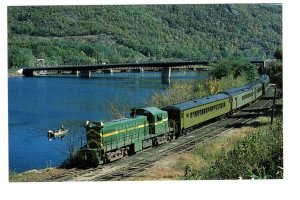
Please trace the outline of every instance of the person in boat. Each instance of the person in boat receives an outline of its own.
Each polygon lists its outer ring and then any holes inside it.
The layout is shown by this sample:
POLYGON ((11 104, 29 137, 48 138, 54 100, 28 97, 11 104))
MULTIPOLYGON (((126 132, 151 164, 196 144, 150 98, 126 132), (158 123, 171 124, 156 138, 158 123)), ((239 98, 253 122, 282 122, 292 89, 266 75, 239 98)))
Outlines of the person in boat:
POLYGON ((65 130, 65 128, 63 124, 61 124, 61 129, 64 130, 65 130))

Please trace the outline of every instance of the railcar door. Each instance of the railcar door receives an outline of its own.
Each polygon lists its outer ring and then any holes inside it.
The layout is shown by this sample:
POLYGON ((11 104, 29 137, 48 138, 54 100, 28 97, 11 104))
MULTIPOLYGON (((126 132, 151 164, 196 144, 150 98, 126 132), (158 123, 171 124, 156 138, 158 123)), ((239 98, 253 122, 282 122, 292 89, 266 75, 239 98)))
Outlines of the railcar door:
POLYGON ((236 96, 235 98, 235 109, 236 109, 238 105, 238 101, 236 96))
POLYGON ((181 111, 180 116, 181 126, 182 124, 181 129, 184 129, 185 125, 184 127, 184 112, 182 112, 181 111))

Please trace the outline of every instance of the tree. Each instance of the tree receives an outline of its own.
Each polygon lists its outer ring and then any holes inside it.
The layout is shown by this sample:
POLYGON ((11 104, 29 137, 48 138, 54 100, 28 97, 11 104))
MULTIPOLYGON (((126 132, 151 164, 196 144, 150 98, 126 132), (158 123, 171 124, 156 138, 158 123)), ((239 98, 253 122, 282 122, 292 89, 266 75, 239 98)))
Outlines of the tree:
POLYGON ((274 54, 274 57, 278 60, 282 60, 282 48, 277 48, 274 54))
POLYGON ((254 80, 258 78, 258 71, 256 65, 252 64, 248 61, 241 58, 238 58, 234 57, 236 58, 225 59, 215 64, 212 64, 213 68, 211 75, 215 78, 220 79, 223 77, 232 76, 235 78, 239 76, 246 76, 247 80, 249 82, 254 80))

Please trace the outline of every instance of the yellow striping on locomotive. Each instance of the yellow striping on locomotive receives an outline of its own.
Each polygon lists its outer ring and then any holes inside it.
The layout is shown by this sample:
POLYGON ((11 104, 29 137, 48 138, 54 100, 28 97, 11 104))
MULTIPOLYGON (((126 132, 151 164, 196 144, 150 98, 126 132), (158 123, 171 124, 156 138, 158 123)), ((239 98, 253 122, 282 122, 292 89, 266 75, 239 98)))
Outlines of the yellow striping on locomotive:
POLYGON ((140 128, 144 128, 142 127, 148 126, 148 123, 144 125, 139 125, 134 127, 126 128, 128 129, 123 129, 115 131, 108 133, 103 134, 102 138, 103 136, 103 138, 111 136, 117 134, 122 133, 128 131, 134 130, 140 128))
POLYGON ((168 118, 166 118, 161 121, 154 123, 148 123, 144 125, 140 125, 132 127, 119 130, 108 133, 101 134, 100 136, 104 138, 107 137, 117 134, 122 133, 127 131, 131 131, 137 129, 142 128, 146 126, 153 125, 153 124, 156 125, 162 124, 164 122, 168 121, 168 118))

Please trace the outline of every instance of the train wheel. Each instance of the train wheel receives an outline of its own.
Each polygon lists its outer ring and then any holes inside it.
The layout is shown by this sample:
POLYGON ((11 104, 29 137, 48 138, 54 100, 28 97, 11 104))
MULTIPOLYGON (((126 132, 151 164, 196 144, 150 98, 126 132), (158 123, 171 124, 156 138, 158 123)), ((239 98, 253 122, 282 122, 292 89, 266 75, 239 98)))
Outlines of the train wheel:
POLYGON ((158 138, 154 138, 152 142, 152 146, 155 146, 153 147, 159 146, 159 143, 157 139, 158 138))
POLYGON ((87 150, 83 150, 85 151, 80 151, 76 158, 77 159, 79 164, 82 165, 91 167, 95 167, 99 165, 99 161, 97 155, 95 151, 87 150))

